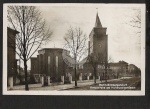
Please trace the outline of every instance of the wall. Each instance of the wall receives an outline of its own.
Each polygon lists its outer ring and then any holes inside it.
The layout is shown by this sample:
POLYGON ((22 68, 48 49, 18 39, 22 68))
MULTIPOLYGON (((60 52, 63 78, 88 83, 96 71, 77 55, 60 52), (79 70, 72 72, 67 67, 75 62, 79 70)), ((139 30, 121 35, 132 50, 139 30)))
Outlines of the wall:
POLYGON ((16 35, 18 32, 10 28, 7 28, 7 36, 8 40, 7 38, 8 43, 7 41, 7 47, 8 48, 7 51, 8 49, 7 54, 8 61, 7 59, 8 63, 8 76, 12 76, 16 74, 17 72, 17 63, 15 49, 16 49, 15 46, 16 42, 15 39, 16 35))

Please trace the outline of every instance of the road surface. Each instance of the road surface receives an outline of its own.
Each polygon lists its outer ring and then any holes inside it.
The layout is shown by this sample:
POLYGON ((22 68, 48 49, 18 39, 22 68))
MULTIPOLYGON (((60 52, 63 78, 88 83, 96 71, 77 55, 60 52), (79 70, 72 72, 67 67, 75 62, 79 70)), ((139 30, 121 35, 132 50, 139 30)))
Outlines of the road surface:
POLYGON ((106 84, 106 82, 94 84, 93 85, 89 85, 81 87, 68 89, 66 90, 141 90, 141 79, 137 77, 133 77, 135 78, 123 78, 116 80, 108 81, 106 84))

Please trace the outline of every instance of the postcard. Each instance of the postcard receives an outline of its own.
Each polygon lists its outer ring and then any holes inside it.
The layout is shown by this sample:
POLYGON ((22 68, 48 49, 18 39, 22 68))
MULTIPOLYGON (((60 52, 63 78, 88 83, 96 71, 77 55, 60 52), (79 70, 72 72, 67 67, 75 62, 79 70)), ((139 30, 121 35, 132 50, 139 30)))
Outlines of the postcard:
POLYGON ((45 3, 5 3, 3 10, 3 76, 3 94, 6 95, 77 95, 85 96, 89 95, 96 96, 145 96, 145 20, 145 4, 97 4, 67 3, 63 4, 45 3))

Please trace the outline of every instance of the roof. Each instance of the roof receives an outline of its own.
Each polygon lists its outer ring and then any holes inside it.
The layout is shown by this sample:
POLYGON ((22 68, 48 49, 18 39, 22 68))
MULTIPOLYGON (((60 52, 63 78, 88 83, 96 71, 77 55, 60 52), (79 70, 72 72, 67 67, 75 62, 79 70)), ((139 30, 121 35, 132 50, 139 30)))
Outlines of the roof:
POLYGON ((122 61, 117 62, 123 64, 128 64, 128 63, 122 60, 122 61))
POLYGON ((120 62, 113 63, 109 63, 109 65, 117 66, 120 65, 125 64, 129 64, 127 62, 123 61, 118 61, 120 62))
POLYGON ((18 31, 13 29, 9 27, 7 27, 7 31, 12 31, 16 34, 20 33, 18 31))
POLYGON ((48 50, 57 51, 68 51, 68 50, 61 48, 43 48, 39 50, 38 49, 38 53, 43 52, 44 50, 44 52, 48 50))
POLYGON ((95 27, 102 28, 102 25, 99 18, 98 13, 97 13, 95 25, 95 27))
POLYGON ((37 57, 31 57, 31 59, 37 59, 37 57))
POLYGON ((38 51, 45 50, 63 50, 63 48, 43 48, 38 51))
POLYGON ((90 33, 89 36, 90 37, 93 33, 95 29, 100 29, 98 28, 103 29, 108 29, 106 27, 102 27, 102 25, 99 18, 98 13, 97 13, 96 17, 95 26, 90 33))
POLYGON ((139 68, 137 66, 133 64, 130 64, 127 66, 132 67, 139 68))

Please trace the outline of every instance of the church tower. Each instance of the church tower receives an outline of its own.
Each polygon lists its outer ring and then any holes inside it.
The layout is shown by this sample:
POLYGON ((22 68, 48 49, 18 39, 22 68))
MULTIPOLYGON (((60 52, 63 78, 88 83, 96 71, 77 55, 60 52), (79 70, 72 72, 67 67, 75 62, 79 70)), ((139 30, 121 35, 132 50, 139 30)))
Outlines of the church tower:
POLYGON ((107 61, 108 55, 108 37, 106 33, 106 30, 107 28, 102 27, 102 25, 99 18, 98 13, 97 13, 96 17, 95 28, 94 26, 89 36, 89 55, 93 54, 94 55, 98 55, 103 57, 104 59, 104 56, 106 60, 104 61, 107 61))

